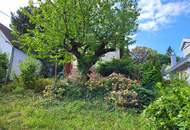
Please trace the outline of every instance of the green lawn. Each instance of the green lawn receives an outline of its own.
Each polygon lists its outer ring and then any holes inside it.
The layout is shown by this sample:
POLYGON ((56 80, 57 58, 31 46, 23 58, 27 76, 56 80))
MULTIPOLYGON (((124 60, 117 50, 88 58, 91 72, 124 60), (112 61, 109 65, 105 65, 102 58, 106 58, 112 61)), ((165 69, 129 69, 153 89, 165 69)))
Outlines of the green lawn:
POLYGON ((55 100, 49 100, 45 99, 38 95, 28 92, 23 95, 7 94, 0 94, 0 130, 8 129, 13 130, 18 130, 25 129, 29 130, 33 129, 40 130, 38 129, 53 130, 152 130, 145 121, 141 119, 139 115, 132 112, 124 112, 124 110, 110 110, 109 106, 99 100, 88 101, 82 100, 73 100, 65 99, 61 101, 55 100))

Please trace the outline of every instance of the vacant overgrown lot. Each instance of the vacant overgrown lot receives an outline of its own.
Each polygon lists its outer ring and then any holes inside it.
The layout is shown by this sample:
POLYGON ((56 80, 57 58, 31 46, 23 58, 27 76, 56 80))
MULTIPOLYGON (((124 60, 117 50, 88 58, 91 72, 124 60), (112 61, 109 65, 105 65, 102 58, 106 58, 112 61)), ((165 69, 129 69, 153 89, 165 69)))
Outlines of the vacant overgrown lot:
POLYGON ((117 110, 104 103, 100 100, 93 100, 89 101, 85 100, 77 100, 65 99, 61 101, 55 100, 45 99, 38 95, 34 94, 31 92, 24 92, 26 93, 21 95, 9 94, 0 94, 0 129, 12 129, 16 130, 25 129, 40 129, 73 130, 71 129, 80 130, 143 130, 154 129, 149 127, 145 121, 141 119, 140 115, 136 114, 133 112, 128 112, 121 110, 117 110))

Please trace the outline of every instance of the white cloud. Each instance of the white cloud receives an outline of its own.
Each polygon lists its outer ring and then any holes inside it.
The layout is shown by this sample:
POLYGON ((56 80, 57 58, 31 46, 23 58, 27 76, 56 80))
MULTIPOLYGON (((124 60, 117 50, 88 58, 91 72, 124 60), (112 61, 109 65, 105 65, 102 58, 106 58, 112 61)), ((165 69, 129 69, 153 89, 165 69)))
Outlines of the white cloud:
POLYGON ((140 30, 144 30, 148 31, 150 30, 155 31, 157 30, 162 26, 171 22, 173 18, 182 14, 186 14, 190 13, 190 0, 181 1, 169 2, 168 2, 164 4, 160 1, 162 0, 139 0, 138 5, 141 10, 139 18, 139 23, 140 21, 139 28, 140 30))
POLYGON ((154 31, 158 30, 158 26, 156 22, 154 21, 147 21, 149 22, 141 23, 139 24, 139 28, 142 30, 154 30, 154 31))

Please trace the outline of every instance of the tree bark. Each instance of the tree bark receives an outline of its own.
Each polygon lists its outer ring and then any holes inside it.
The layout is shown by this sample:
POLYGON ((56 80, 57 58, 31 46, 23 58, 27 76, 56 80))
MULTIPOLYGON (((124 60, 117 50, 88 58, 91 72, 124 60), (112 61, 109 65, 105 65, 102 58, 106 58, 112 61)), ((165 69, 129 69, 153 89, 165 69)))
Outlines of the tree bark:
POLYGON ((57 82, 57 73, 58 63, 56 61, 54 71, 54 86, 56 86, 57 82))

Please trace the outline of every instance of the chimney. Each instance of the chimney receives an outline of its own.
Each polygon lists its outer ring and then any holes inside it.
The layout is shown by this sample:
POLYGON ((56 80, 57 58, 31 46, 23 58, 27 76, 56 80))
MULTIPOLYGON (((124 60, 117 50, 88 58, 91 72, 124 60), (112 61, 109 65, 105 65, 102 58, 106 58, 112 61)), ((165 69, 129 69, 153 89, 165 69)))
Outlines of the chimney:
POLYGON ((171 61, 171 65, 172 67, 175 66, 177 61, 176 62, 176 57, 175 53, 173 53, 170 55, 171 61))

